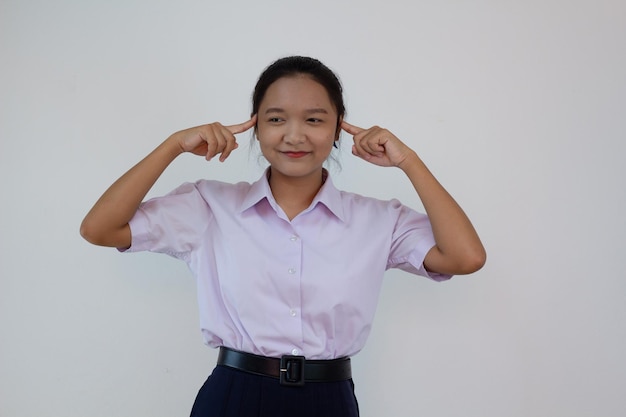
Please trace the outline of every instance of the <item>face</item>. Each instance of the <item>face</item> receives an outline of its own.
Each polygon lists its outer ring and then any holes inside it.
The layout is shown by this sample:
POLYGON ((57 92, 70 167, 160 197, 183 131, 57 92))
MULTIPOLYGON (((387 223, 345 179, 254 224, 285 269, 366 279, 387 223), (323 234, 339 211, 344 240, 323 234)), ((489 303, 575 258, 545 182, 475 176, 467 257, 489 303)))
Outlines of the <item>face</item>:
POLYGON ((292 77, 280 78, 268 88, 259 106, 257 126, 257 135, 262 153, 271 165, 272 179, 317 179, 321 179, 322 166, 332 150, 334 141, 338 138, 337 125, 337 113, 324 87, 306 75, 298 75, 292 77))

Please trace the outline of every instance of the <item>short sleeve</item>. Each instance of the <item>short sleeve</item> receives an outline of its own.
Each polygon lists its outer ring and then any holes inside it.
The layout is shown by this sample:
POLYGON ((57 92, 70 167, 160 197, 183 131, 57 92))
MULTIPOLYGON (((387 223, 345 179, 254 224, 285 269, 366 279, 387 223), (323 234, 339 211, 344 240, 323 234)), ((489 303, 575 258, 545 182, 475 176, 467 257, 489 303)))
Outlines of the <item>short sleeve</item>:
POLYGON ((397 211, 397 218, 392 237, 392 242, 387 265, 387 269, 396 268, 403 270, 407 272, 427 277, 436 281, 442 281, 450 279, 453 275, 435 273, 427 271, 423 263, 426 255, 436 244, 429 219, 426 214, 420 213, 403 205, 398 200, 392 200, 391 203, 393 209, 397 211))
POLYGON ((132 239, 128 252, 148 251, 162 253, 178 258, 186 260, 190 252, 198 247, 201 235, 211 223, 212 215, 210 208, 198 190, 196 184, 186 183, 164 196, 150 199, 142 203, 129 223, 132 239))

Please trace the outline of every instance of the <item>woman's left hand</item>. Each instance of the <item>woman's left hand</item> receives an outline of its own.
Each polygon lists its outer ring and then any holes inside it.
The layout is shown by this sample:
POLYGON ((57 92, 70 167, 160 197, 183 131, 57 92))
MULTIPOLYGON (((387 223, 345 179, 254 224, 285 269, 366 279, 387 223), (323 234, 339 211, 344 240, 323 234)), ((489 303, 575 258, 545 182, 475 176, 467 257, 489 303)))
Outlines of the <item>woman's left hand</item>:
POLYGON ((357 156, 369 162, 379 166, 394 166, 398 167, 411 156, 415 156, 415 152, 392 133, 386 129, 376 126, 366 129, 361 128, 342 121, 341 128, 353 136, 354 144, 352 148, 352 153, 357 156))

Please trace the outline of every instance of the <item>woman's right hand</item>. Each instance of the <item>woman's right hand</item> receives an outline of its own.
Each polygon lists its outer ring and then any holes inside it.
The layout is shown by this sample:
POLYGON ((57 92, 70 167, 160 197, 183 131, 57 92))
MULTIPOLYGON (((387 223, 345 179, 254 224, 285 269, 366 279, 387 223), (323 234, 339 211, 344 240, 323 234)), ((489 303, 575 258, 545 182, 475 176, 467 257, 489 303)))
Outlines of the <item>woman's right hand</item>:
POLYGON ((236 141, 235 134, 243 133, 256 125, 257 117, 255 114, 251 119, 240 124, 225 126, 218 122, 186 129, 173 134, 169 139, 177 142, 182 152, 189 152, 200 156, 204 155, 207 161, 211 160, 215 155, 220 154, 219 161, 223 162, 238 145, 236 141))
POLYGON ((131 244, 131 233, 128 223, 137 210, 141 202, 159 177, 171 162, 182 152, 189 152, 199 155, 204 155, 208 160, 220 153, 220 161, 224 161, 237 146, 234 135, 246 131, 255 126, 257 118, 255 114, 249 121, 236 125, 226 126, 216 123, 196 127, 177 132, 172 135, 110 186, 95 204, 81 224, 81 235, 88 241, 94 244, 122 248, 128 248, 131 244))

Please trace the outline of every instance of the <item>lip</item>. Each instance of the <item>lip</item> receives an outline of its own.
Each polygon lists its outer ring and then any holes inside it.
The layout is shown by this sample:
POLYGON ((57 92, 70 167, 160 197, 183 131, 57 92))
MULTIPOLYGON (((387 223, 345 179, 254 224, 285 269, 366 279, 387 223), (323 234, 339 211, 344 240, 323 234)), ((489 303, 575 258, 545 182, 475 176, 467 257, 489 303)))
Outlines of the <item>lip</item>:
POLYGON ((295 158, 295 159, 304 157, 305 156, 309 154, 309 152, 299 151, 284 151, 283 154, 290 158, 295 158))

